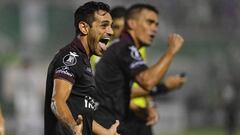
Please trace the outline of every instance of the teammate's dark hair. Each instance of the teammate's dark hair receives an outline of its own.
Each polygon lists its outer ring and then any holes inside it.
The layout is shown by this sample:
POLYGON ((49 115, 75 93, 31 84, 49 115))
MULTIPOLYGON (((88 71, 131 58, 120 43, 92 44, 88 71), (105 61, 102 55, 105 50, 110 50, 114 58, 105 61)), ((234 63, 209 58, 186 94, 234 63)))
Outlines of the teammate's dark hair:
POLYGON ((155 12, 157 14, 159 14, 158 10, 153 6, 148 4, 136 4, 132 5, 126 12, 125 17, 125 25, 127 29, 128 27, 127 20, 132 19, 133 19, 137 18, 140 12, 144 9, 145 9, 155 12))
POLYGON ((74 23, 76 34, 77 35, 81 33, 80 29, 79 31, 79 26, 78 26, 80 21, 83 21, 89 24, 91 28, 92 24, 92 21, 93 23, 95 15, 94 17, 96 11, 102 10, 108 12, 110 12, 110 6, 102 2, 97 2, 91 1, 89 2, 88 2, 81 6, 75 11, 74 16, 74 23))
POLYGON ((112 17, 112 19, 117 19, 118 18, 125 17, 126 10, 127 9, 121 6, 116 6, 118 7, 112 8, 112 11, 111 9, 110 13, 112 17))

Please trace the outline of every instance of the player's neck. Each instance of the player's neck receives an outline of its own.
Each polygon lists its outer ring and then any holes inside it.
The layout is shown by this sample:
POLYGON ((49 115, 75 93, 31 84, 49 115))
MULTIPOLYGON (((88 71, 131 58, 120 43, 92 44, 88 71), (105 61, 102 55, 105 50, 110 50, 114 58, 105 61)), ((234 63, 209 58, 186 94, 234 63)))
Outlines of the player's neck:
POLYGON ((139 49, 141 46, 139 40, 137 40, 136 33, 135 35, 134 31, 129 31, 130 34, 132 38, 137 49, 139 49))
POLYGON ((90 55, 90 52, 89 46, 87 40, 87 36, 78 36, 78 38, 82 44, 85 50, 88 57, 90 57, 91 53, 90 55))

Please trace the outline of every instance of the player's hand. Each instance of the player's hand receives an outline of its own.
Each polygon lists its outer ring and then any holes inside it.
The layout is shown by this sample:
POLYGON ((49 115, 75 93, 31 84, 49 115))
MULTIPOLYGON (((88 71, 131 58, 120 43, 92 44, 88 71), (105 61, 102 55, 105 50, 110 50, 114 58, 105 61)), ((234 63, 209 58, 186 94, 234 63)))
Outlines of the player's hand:
POLYGON ((149 107, 148 110, 148 114, 147 121, 146 125, 149 126, 151 126, 157 123, 159 119, 159 115, 155 107, 149 107))
POLYGON ((119 120, 115 120, 117 121, 111 126, 112 127, 108 129, 108 131, 107 135, 121 135, 117 133, 117 129, 120 123, 119 120))
POLYGON ((83 123, 83 119, 81 115, 78 115, 78 119, 76 120, 77 124, 73 129, 73 134, 76 135, 82 135, 83 123))
POLYGON ((187 80, 187 78, 185 77, 183 77, 179 75, 175 75, 173 76, 168 76, 166 80, 164 80, 164 84, 168 90, 174 90, 181 87, 187 80))
POLYGON ((181 48, 184 41, 184 40, 180 35, 175 33, 171 33, 170 35, 169 33, 168 40, 168 44, 170 51, 174 54, 176 54, 180 49, 181 48))

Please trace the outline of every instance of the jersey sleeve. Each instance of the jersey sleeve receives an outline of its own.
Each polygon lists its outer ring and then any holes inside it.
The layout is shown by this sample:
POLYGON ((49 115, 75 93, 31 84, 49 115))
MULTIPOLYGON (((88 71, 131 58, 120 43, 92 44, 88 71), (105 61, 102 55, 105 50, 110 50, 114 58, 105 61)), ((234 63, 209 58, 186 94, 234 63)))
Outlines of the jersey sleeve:
POLYGON ((72 83, 73 85, 75 82, 75 80, 81 76, 82 72, 83 71, 81 67, 82 63, 80 56, 75 52, 74 52, 68 51, 70 52, 65 52, 59 55, 59 56, 56 61, 55 66, 54 77, 55 79, 59 78, 64 79, 72 83))
POLYGON ((140 72, 148 68, 146 64, 140 54, 137 48, 133 45, 132 46, 128 46, 128 48, 124 48, 126 49, 122 52, 121 58, 120 58, 123 63, 121 66, 125 69, 127 73, 128 73, 133 77, 134 77, 140 72))

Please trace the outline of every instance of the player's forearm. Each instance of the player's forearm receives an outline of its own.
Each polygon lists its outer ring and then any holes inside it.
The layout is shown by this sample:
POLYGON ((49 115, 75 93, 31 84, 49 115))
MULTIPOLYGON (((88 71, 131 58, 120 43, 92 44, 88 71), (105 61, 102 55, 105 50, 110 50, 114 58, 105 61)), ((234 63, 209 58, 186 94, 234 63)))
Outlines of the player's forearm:
POLYGON ((138 74, 136 78, 137 82, 145 89, 150 91, 151 90, 155 87, 154 86, 158 84, 160 80, 161 80, 168 69, 171 63, 174 56, 174 54, 169 48, 168 50, 165 54, 157 63, 146 70, 138 74))
POLYGON ((108 133, 107 134, 107 129, 103 127, 94 120, 93 119, 92 127, 93 133, 97 135, 107 135, 108 133))
POLYGON ((59 100, 53 98, 52 100, 51 107, 52 110, 55 115, 65 126, 71 130, 75 129, 74 128, 77 124, 72 115, 66 103, 66 102, 59 100))
POLYGON ((146 96, 149 94, 149 91, 146 90, 139 86, 140 87, 134 88, 132 88, 131 91, 131 98, 137 97, 146 96))
POLYGON ((149 96, 163 95, 171 91, 171 89, 170 91, 168 87, 167 89, 167 87, 164 83, 160 83, 156 85, 151 91, 144 89, 143 88, 139 86, 138 88, 132 88, 131 91, 131 98, 146 96, 147 96, 151 95, 149 96))

